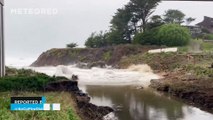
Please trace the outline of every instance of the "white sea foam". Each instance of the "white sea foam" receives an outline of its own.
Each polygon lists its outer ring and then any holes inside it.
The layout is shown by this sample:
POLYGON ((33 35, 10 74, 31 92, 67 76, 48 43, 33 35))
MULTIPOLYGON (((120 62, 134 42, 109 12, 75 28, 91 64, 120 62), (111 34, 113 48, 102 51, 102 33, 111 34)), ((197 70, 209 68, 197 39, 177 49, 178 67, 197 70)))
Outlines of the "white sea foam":
POLYGON ((56 76, 64 76, 68 78, 71 78, 72 75, 78 75, 79 77, 79 84, 86 85, 140 85, 147 86, 150 84, 150 80, 152 79, 156 79, 160 78, 155 74, 154 75, 151 69, 148 65, 138 65, 130 66, 129 69, 117 69, 97 68, 95 67, 91 69, 81 69, 74 66, 76 65, 65 66, 59 65, 61 66, 53 67, 27 67, 34 70, 38 72, 44 73, 51 76, 55 75, 56 76))

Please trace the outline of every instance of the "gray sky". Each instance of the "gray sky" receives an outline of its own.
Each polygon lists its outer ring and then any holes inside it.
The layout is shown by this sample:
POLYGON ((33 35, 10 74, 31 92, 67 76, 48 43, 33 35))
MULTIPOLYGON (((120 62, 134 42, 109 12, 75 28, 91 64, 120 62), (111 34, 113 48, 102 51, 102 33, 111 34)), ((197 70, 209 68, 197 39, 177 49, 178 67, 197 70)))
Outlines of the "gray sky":
MULTIPOLYGON (((38 57, 41 53, 49 49, 54 48, 60 48, 64 47, 68 43, 75 42, 82 46, 89 35, 94 31, 107 30, 110 24, 109 23, 113 15, 116 11, 116 9, 121 7, 130 0, 5 0, 5 29, 6 51, 6 60, 10 58, 34 58, 38 57), (42 9, 46 9, 50 8, 58 10, 57 14, 53 15, 45 15, 47 14, 38 15, 22 14, 22 15, 13 13, 12 10, 16 10, 19 8, 31 8, 35 9, 38 8, 42 9)), ((172 9, 177 9, 181 10, 188 16, 197 18, 196 22, 202 21, 204 15, 208 16, 213 17, 212 10, 213 12, 213 2, 162 2, 157 8, 154 14, 158 14, 162 15, 165 10, 172 9)))

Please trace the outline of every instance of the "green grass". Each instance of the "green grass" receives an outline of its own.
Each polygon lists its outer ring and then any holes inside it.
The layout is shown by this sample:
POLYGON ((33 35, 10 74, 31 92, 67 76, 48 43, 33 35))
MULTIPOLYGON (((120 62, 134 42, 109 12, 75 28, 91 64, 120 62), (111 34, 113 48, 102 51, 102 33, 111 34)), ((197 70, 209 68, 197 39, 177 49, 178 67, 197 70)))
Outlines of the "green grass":
POLYGON ((2 78, 0 78, 0 89, 1 93, 3 91, 39 91, 43 90, 44 86, 48 83, 54 81, 60 80, 60 78, 56 77, 50 77, 46 75, 38 73, 34 75, 25 75, 25 76, 20 74, 20 75, 11 76, 7 76, 2 78))
POLYGON ((182 57, 177 56, 176 53, 165 53, 151 54, 148 53, 144 54, 139 54, 126 57, 120 60, 119 65, 122 68, 126 68, 133 64, 148 64, 152 69, 157 70, 172 70, 174 69, 182 63, 180 62, 185 62, 182 59, 182 57))
POLYGON ((47 83, 60 80, 62 79, 66 79, 67 78, 57 77, 51 77, 44 74, 35 72, 31 70, 21 69, 18 70, 13 68, 6 68, 6 73, 8 74, 4 77, 0 78, 0 90, 1 92, 10 91, 42 91, 44 87, 45 87, 47 83))
POLYGON ((181 46, 183 47, 178 47, 178 52, 181 53, 187 53, 189 50, 189 46, 181 46))
POLYGON ((73 101, 72 96, 68 93, 64 92, 58 93, 60 92, 55 92, 43 93, 39 92, 35 93, 27 92, 12 93, 8 92, 1 92, 0 95, 1 96, 0 99, 0 120, 80 120, 80 119, 76 112, 74 107, 72 107, 76 105, 75 104, 73 101), (40 96, 45 96, 47 99, 47 103, 60 103, 61 105, 61 110, 59 111, 10 111, 10 97, 14 96, 12 97, 17 96, 27 97, 40 96))
POLYGON ((200 45, 200 51, 203 52, 213 52, 213 42, 204 42, 204 41, 200 39, 201 40, 191 40, 189 45, 180 47, 178 47, 178 52, 180 53, 184 53, 193 52, 193 46, 196 45, 200 45))
POLYGON ((193 65, 194 64, 190 64, 186 65, 182 66, 182 67, 184 70, 189 72, 197 76, 201 77, 210 76, 208 77, 213 76, 213 69, 211 69, 207 67, 202 65, 203 64, 199 64, 193 65))
POLYGON ((111 51, 107 51, 109 52, 105 52, 103 55, 103 59, 106 61, 109 61, 111 58, 111 51))
POLYGON ((208 52, 213 52, 213 42, 204 42, 201 44, 203 51, 207 52, 210 51, 208 52))
POLYGON ((211 40, 213 40, 213 34, 206 34, 205 36, 204 34, 204 39, 211 40))

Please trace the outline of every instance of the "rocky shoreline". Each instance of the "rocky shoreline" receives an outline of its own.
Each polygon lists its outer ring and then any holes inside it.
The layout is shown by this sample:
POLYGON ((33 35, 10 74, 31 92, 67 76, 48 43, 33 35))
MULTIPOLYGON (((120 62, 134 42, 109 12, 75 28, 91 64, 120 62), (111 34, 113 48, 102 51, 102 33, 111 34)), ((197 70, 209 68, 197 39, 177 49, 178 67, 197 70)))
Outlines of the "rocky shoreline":
POLYGON ((77 107, 77 112, 82 119, 85 120, 102 120, 104 116, 105 116, 110 113, 114 111, 112 108, 105 106, 97 106, 91 103, 90 102, 90 96, 89 98, 88 94, 82 92, 78 87, 78 82, 76 81, 70 80, 64 79, 66 80, 55 81, 57 82, 52 82, 46 85, 44 89, 44 91, 64 91, 68 92, 74 96, 77 107))

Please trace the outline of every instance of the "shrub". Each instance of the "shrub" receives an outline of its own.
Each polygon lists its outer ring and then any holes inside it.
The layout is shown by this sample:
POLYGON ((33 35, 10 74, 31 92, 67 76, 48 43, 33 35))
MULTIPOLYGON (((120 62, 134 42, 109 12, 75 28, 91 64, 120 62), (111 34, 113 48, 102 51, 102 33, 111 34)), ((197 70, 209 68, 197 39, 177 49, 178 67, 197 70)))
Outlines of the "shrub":
POLYGON ((37 73, 31 70, 20 69, 20 70, 13 69, 7 68, 7 71, 12 71, 17 74, 12 74, 11 76, 7 76, 0 78, 0 91, 30 91, 43 90, 44 86, 46 86, 46 84, 52 81, 55 81, 61 79, 61 77, 50 77, 46 75, 41 73, 37 73))
POLYGON ((5 77, 0 79, 0 91, 31 91, 42 90, 43 88, 48 82, 56 80, 54 79, 56 78, 52 78, 43 74, 39 74, 35 76, 17 76, 5 77))
POLYGON ((205 34, 204 37, 204 39, 209 40, 213 40, 213 34, 205 34))
POLYGON ((71 44, 67 44, 67 48, 74 48, 78 46, 76 43, 69 43, 71 44))
POLYGON ((187 28, 181 26, 176 24, 166 24, 161 26, 158 32, 158 34, 157 38, 160 40, 161 44, 161 45, 172 46, 183 46, 188 44, 191 37, 190 32, 187 28))
POLYGON ((134 44, 151 45, 158 45, 175 46, 184 46, 188 44, 191 37, 190 33, 188 29, 176 24, 167 24, 160 26, 161 27, 154 28, 143 33, 138 33, 134 38, 133 42, 134 44))
POLYGON ((85 45, 86 47, 91 48, 97 48, 104 47, 108 45, 108 39, 107 41, 108 33, 105 33, 101 31, 101 32, 97 34, 98 33, 92 33, 88 39, 86 40, 85 45))
POLYGON ((133 40, 134 45, 135 44, 150 45, 160 45, 160 42, 158 38, 157 39, 157 35, 159 28, 154 28, 152 29, 147 31, 143 33, 140 33, 136 34, 133 40))

